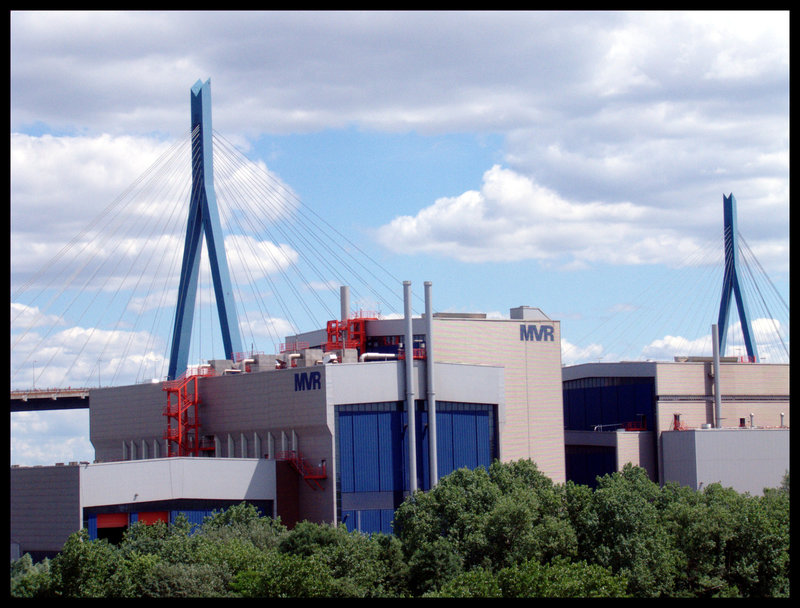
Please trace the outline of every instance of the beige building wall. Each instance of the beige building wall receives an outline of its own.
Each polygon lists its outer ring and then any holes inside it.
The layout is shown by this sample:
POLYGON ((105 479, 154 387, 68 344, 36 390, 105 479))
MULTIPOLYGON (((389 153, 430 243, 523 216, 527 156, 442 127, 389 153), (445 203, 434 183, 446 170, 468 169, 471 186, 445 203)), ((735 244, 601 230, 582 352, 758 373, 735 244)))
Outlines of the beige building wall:
POLYGON ((434 318, 433 333, 434 358, 438 362, 447 362, 504 366, 505 406, 505 419, 499 421, 500 459, 506 461, 531 458, 539 469, 556 483, 563 483, 566 479, 564 448, 563 397, 561 375, 560 323, 556 321, 502 320, 459 318, 434 318), (538 329, 530 335, 541 339, 522 339, 520 326, 534 325, 538 329), (551 326, 552 332, 543 329, 551 326))
MULTIPOLYGON (((742 418, 748 428, 751 424, 751 414, 753 425, 763 428, 789 426, 789 366, 777 364, 735 363, 720 363, 721 426, 727 428, 739 428, 742 418)), ((658 397, 658 431, 673 430, 675 413, 680 416, 680 423, 687 428, 700 428, 706 424, 716 425, 715 410, 713 366, 711 362, 678 362, 674 363, 658 363, 656 369, 656 393, 658 397)))

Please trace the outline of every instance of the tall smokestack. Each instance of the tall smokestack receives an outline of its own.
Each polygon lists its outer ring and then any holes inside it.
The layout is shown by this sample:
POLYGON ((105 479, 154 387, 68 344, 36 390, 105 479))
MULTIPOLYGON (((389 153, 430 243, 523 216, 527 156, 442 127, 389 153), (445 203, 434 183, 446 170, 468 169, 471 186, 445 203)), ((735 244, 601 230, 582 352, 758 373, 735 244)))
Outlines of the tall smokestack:
POLYGON ((340 318, 342 323, 346 323, 349 317, 350 306, 349 297, 349 286, 340 286, 340 318))
POLYGON ((720 382, 720 351, 718 333, 718 326, 713 323, 712 328, 713 363, 714 381, 715 422, 715 428, 721 428, 721 405, 720 382))
POLYGON ((406 403, 408 435, 409 481, 409 489, 412 494, 417 490, 416 445, 416 422, 414 398, 413 357, 414 346, 411 301, 411 281, 404 281, 405 337, 404 347, 405 355, 406 403))
POLYGON ((433 313, 432 302, 432 285, 430 281, 425 281, 425 294, 426 342, 426 366, 428 417, 429 449, 430 487, 432 488, 438 483, 438 466, 436 424, 436 408, 434 378, 433 324, 432 317, 433 313))

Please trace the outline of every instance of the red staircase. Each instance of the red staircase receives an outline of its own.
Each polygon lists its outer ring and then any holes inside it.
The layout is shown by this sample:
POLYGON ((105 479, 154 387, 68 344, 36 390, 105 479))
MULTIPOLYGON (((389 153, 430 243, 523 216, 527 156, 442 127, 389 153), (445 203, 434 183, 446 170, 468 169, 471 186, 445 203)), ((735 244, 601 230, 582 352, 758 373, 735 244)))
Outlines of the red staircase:
POLYGON ((197 377, 214 375, 213 369, 209 367, 195 370, 189 370, 176 380, 164 382, 162 389, 167 392, 167 404, 162 414, 167 417, 167 429, 163 438, 167 440, 167 457, 184 456, 199 456, 200 451, 213 449, 213 446, 201 445, 200 438, 200 422, 198 406, 200 402, 197 377))
POLYGON ((283 451, 276 454, 276 460, 289 462, 295 470, 306 482, 314 490, 314 485, 321 490, 325 489, 318 482, 327 478, 327 468, 324 461, 318 466, 309 465, 299 452, 293 451, 283 451))

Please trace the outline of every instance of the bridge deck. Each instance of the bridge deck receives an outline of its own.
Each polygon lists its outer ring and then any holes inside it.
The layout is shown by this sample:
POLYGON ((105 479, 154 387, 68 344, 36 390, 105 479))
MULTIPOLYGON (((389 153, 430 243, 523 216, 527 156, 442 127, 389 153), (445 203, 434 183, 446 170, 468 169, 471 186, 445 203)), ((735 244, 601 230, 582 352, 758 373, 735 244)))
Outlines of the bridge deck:
POLYGON ((10 412, 16 412, 74 409, 89 409, 89 388, 84 388, 20 390, 10 392, 10 412))

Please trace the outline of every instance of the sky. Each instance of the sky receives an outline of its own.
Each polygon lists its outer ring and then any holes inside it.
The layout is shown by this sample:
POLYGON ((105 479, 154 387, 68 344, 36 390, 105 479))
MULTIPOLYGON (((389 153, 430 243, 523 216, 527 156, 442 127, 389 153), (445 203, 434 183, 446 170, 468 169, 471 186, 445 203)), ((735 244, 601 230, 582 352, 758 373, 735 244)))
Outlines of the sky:
MULTIPOLYGON (((162 275, 153 264, 181 251, 180 197, 138 193, 123 213, 115 204, 156 165, 171 154, 188 133, 190 88, 198 81, 211 83, 214 131, 240 156, 214 158, 220 208, 232 177, 256 167, 289 192, 276 214, 310 230, 302 243, 254 229, 234 236, 234 222, 256 217, 275 227, 280 219, 242 202, 223 218, 231 268, 248 267, 262 292, 277 268, 257 267, 247 261, 283 250, 286 259, 330 259, 337 269, 356 257, 379 270, 388 290, 402 299, 402 280, 409 280, 417 298, 431 280, 435 310, 507 317, 510 307, 536 306, 561 323, 563 364, 648 358, 668 360, 679 354, 711 354, 709 336, 718 311, 722 274, 722 198, 735 194, 739 229, 770 286, 751 295, 758 304, 772 289, 785 304, 789 299, 789 12, 337 12, 31 12, 10 12, 12 388, 130 383, 162 375, 164 336, 155 337, 148 313, 174 310, 174 278, 159 284, 160 305, 132 295, 125 306, 138 320, 111 323, 117 304, 100 304, 99 292, 123 291, 162 275), (176 229, 153 246, 126 232, 133 255, 119 253, 114 223, 128 227, 157 210, 171 214, 153 224, 176 229), (102 268, 73 297, 81 311, 53 304, 77 267, 49 265, 64 253, 102 268), (328 237, 344 253, 320 248, 328 237), (306 209, 324 224, 297 218, 306 209), (123 372, 134 365, 141 373, 134 379, 123 372), (117 270, 127 260, 136 273, 117 270)), ((27 465, 93 459, 86 411, 12 414, 11 463, 27 465)), ((243 342, 270 353, 284 335, 317 329, 338 305, 315 287, 343 282, 320 265, 318 279, 282 286, 304 299, 288 309, 328 304, 313 320, 293 321, 274 307, 264 320, 242 319, 243 342)), ((788 331, 788 314, 752 309, 753 324, 766 329, 759 354, 776 362, 781 355, 769 333, 788 331)), ((395 315, 383 301, 364 289, 355 292, 355 306, 395 315)), ((742 354, 732 338, 728 354, 742 354)))

